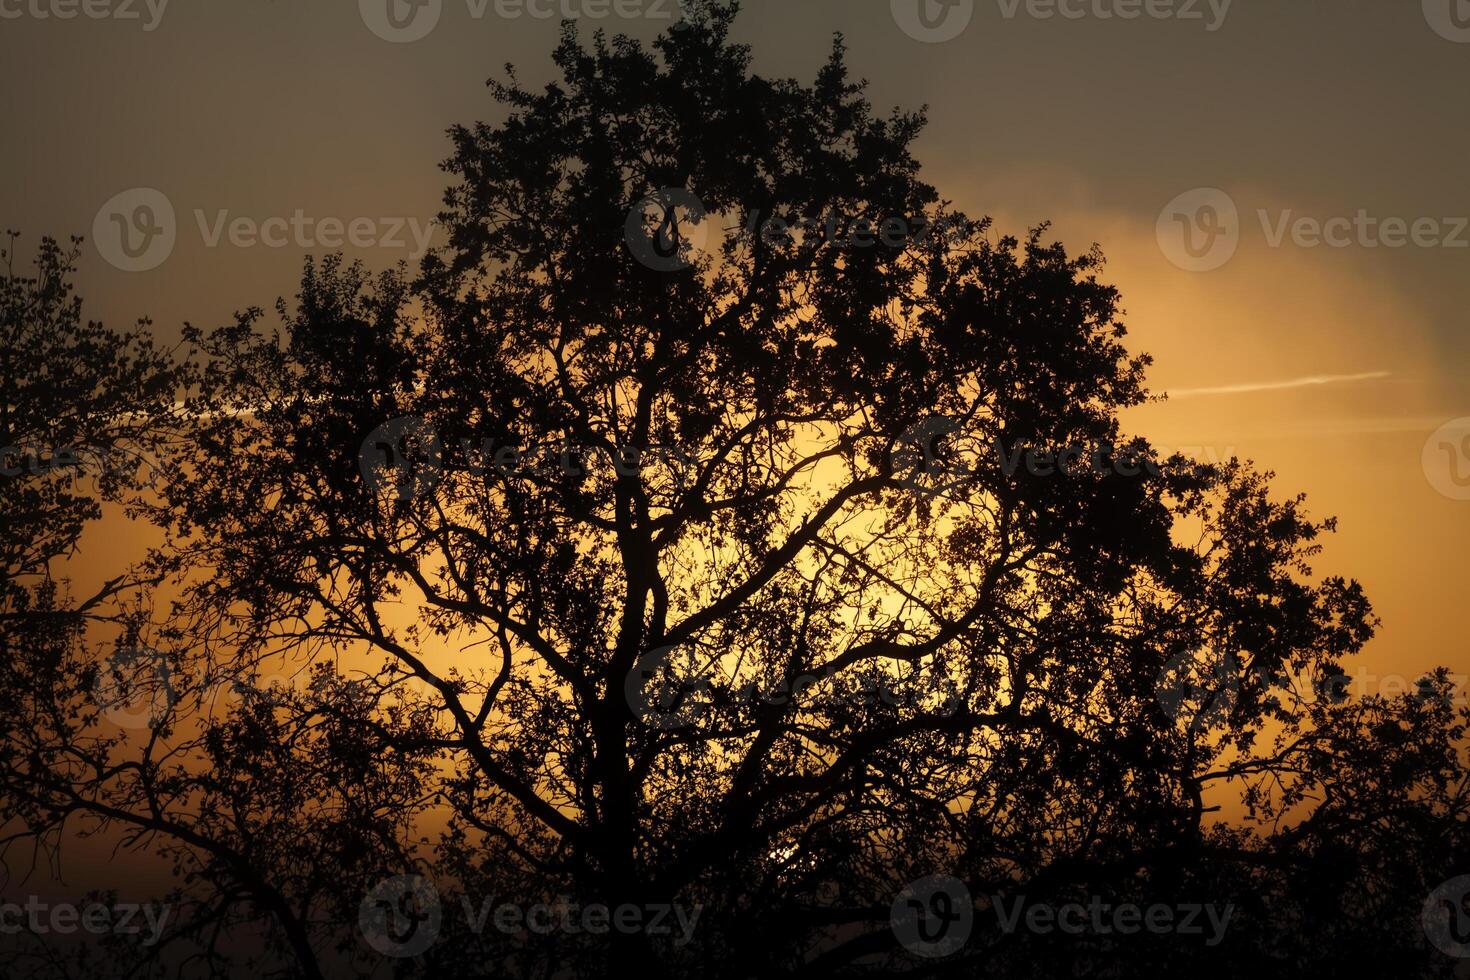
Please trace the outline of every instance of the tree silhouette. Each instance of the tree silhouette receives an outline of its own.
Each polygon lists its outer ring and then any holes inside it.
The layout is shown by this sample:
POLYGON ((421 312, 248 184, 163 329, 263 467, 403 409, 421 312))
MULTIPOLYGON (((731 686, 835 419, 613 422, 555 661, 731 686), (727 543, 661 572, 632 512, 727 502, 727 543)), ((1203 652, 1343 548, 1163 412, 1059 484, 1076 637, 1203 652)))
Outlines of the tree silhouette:
MULTIPOLYGON (((65 563, 78 553, 84 531, 103 516, 105 505, 139 517, 145 491, 159 481, 159 463, 184 424, 174 398, 193 375, 152 342, 146 320, 122 334, 85 319, 70 283, 80 250, 78 240, 65 247, 50 239, 42 240, 30 275, 16 273, 16 232, 9 232, 7 248, 0 249, 0 439, 0 719, 0 822, 0 848, 10 871, 10 858, 28 843, 54 849, 67 816, 77 809, 65 799, 88 782, 78 768, 90 752, 105 756, 119 743, 112 734, 98 731, 89 698, 78 707, 78 695, 116 687, 103 680, 86 642, 105 630, 117 651, 133 650, 154 580, 136 570, 117 569, 84 595, 76 595, 65 563)), ((126 655, 115 660, 116 673, 124 683, 159 687, 155 669, 126 655)), ((8 968, 23 976, 34 954, 43 966, 55 959, 50 951, 24 948, 7 950, 8 968)))
POLYGON ((1152 976, 1188 969, 1285 977, 1345 964, 1427 976, 1454 965, 1424 942, 1421 903, 1464 856, 1465 720, 1443 671, 1400 699, 1325 697, 1377 625, 1358 583, 1312 572, 1325 522, 1239 461, 1201 466, 1122 433, 1117 413, 1148 398, 1097 249, 1074 257, 1038 228, 1018 239, 956 212, 924 181, 910 150, 923 116, 874 113, 837 44, 812 85, 760 77, 730 35, 733 6, 702 3, 652 46, 566 30, 554 57, 561 79, 540 91, 492 82, 504 120, 453 131, 442 249, 414 276, 313 261, 276 331, 252 308, 219 330, 187 330, 197 366, 159 377, 188 388, 161 482, 136 502, 168 536, 137 575, 176 597, 130 636, 167 665, 163 707, 130 735, 107 736, 87 637, 68 634, 64 653, 9 664, 4 808, 21 841, 55 840, 70 820, 173 857, 182 876, 170 949, 194 949, 180 975, 227 975, 241 964, 315 978, 381 969, 385 945, 404 976, 782 975, 1152 976), (1014 902, 1231 907, 1223 937, 1004 928, 1014 902), (504 930, 462 914, 496 905, 594 905, 697 913, 692 929, 504 930), (218 939, 255 927, 266 939, 243 953, 218 939), (1245 807, 1244 826, 1216 822, 1223 799, 1245 807))

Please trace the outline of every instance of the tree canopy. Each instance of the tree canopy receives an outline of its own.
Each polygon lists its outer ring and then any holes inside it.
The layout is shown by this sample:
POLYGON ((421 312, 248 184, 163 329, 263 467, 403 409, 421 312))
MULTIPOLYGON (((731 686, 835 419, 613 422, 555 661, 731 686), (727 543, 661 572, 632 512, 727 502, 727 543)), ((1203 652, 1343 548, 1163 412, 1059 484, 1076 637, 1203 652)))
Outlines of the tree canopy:
POLYGON ((113 469, 98 493, 157 526, 163 541, 94 598, 71 598, 49 573, 102 511, 62 468, 5 478, 0 808, 8 857, 85 831, 174 861, 180 914, 134 975, 227 976, 246 962, 290 976, 359 975, 380 967, 415 976, 783 975, 1164 976, 1183 970, 1288 977, 1358 965, 1388 975, 1449 975, 1419 926, 1425 897, 1465 853, 1465 723, 1443 671, 1400 698, 1327 696, 1378 624, 1359 584, 1312 567, 1332 526, 1247 463, 1163 458, 1118 415, 1150 398, 1099 249, 1070 253, 1042 227, 1012 236, 957 211, 919 175, 920 113, 874 111, 838 40, 812 83, 761 77, 730 34, 735 8, 707 2, 651 45, 567 29, 553 55, 559 80, 532 91, 510 70, 490 87, 502 117, 452 131, 442 247, 415 269, 373 273, 330 256, 307 264, 295 302, 245 310, 223 328, 186 330, 187 352, 156 352, 146 330, 118 335, 79 320, 63 249, 44 243, 36 277, 3 282, 4 444, 146 446, 150 467, 113 469), (1223 935, 1005 928, 1013 903, 1229 908, 1223 935), (501 905, 669 909, 669 929, 504 930, 467 913, 501 905), (150 709, 119 729, 118 703, 142 692, 150 709))

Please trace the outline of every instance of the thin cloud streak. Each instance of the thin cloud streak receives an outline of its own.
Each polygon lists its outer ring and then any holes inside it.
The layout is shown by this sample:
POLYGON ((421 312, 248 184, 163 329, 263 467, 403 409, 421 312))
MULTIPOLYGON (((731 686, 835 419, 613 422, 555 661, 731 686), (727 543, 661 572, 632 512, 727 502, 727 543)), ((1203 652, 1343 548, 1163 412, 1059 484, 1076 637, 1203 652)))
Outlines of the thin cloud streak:
POLYGON ((1317 375, 1276 382, 1247 383, 1223 386, 1173 390, 1168 392, 1170 400, 1205 396, 1239 394, 1282 390, 1325 385, 1383 379, 1392 375, 1387 370, 1345 375, 1317 375))

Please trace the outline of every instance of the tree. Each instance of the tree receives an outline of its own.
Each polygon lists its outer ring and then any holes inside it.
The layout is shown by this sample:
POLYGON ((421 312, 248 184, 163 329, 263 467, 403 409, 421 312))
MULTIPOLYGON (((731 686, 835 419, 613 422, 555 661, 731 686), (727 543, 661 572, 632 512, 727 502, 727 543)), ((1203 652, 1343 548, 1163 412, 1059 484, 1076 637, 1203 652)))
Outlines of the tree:
POLYGON ((554 57, 562 79, 536 93, 509 76, 491 87, 508 118, 454 131, 443 249, 411 280, 327 261, 308 264, 296 305, 277 307, 285 328, 267 333, 255 308, 218 331, 189 330, 201 364, 188 435, 171 458, 150 515, 170 536, 145 569, 179 593, 158 629, 175 669, 139 762, 58 775, 59 756, 42 754, 23 774, 29 819, 42 825, 72 808, 163 840, 192 876, 195 930, 263 922, 294 973, 365 970, 387 949, 403 971, 583 977, 610 968, 673 976, 825 975, 899 970, 973 976, 1152 975, 1199 964, 1294 977, 1306 961, 1445 968, 1418 928, 1421 902, 1464 849, 1464 724, 1443 673, 1401 699, 1323 698, 1377 622, 1357 582, 1313 573, 1321 535, 1333 530, 1240 461, 1203 467, 1122 433, 1118 411, 1144 401, 1147 358, 1127 353, 1117 289, 1100 281, 1101 252, 1072 256, 1041 227, 1018 239, 956 212, 922 179, 910 149, 923 115, 874 113, 837 44, 812 85, 759 77, 729 33, 734 7, 703 3, 651 47, 567 29, 554 57), (1184 935, 1063 934, 1003 927, 1009 902, 1232 906, 1218 948, 1184 935), (539 904, 697 914, 691 929, 507 930, 457 912, 539 904), (1256 823, 1222 827, 1211 814, 1233 793, 1256 823), (263 688, 260 675, 294 663, 310 681, 263 688), (251 695, 217 709, 222 677, 251 695), (376 953, 339 927, 362 920, 376 953))
MULTIPOLYGON (((67 562, 78 554, 84 531, 104 516, 104 505, 138 517, 171 440, 181 432, 182 412, 174 399, 192 373, 154 345, 146 320, 121 333, 82 318, 80 301, 70 289, 80 241, 65 247, 48 238, 39 243, 32 276, 16 273, 16 231, 0 253, 5 275, 0 280, 0 719, 0 817, 6 827, 0 841, 6 859, 29 843, 55 848, 68 808, 54 796, 40 800, 44 787, 86 782, 79 767, 90 752, 106 754, 118 740, 91 727, 98 712, 75 713, 79 693, 113 689, 117 682, 158 689, 156 666, 133 654, 153 578, 121 568, 86 595, 75 596, 67 562), (84 646, 103 629, 118 652, 112 682, 103 676, 84 646)), ((19 971, 34 950, 20 949, 7 956, 19 971)))

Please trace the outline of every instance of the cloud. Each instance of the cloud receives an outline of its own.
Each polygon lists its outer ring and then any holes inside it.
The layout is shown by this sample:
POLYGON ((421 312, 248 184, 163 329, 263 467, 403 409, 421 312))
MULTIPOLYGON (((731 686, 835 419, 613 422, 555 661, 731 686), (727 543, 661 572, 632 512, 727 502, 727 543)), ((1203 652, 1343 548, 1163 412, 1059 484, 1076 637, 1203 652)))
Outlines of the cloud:
POLYGON ((1280 381, 1235 384, 1231 385, 1172 390, 1168 392, 1169 398, 1174 399, 1219 395, 1241 394, 1382 379, 1391 376, 1390 371, 1374 371, 1364 373, 1341 375, 1315 375, 1280 381))

